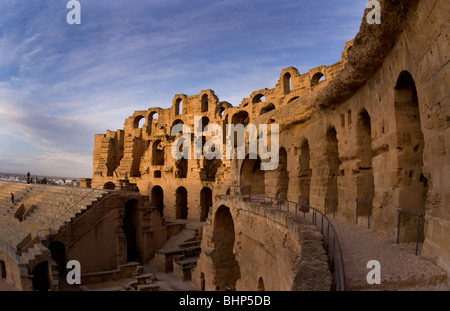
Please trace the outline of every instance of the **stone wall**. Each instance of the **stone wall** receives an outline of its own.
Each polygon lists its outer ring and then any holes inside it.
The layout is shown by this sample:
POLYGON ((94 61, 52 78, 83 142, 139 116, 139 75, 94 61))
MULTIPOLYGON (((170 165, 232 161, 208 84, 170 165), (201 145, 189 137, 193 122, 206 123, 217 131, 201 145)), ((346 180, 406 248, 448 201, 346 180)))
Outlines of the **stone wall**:
MULTIPOLYGON (((136 112, 126 120, 124 129, 95 136, 93 187, 111 182, 117 185, 124 179, 136 184, 142 194, 152 197, 150 204, 164 204, 164 216, 170 218, 186 217, 192 220, 202 220, 201 190, 206 187, 211 188, 213 198, 219 194, 224 194, 229 185, 251 185, 253 192, 272 197, 278 196, 305 203, 328 212, 334 207, 338 217, 350 223, 367 223, 370 214, 372 227, 394 240, 397 235, 398 209, 423 215, 420 237, 424 243, 423 254, 450 272, 450 254, 448 240, 450 230, 448 209, 449 187, 449 103, 449 5, 447 0, 381 1, 382 24, 368 25, 364 15, 358 35, 345 46, 341 61, 329 66, 321 66, 302 74, 294 66, 283 69, 275 88, 256 90, 237 107, 220 101, 212 90, 206 90, 195 96, 175 95, 171 108, 166 109, 156 108, 136 112), (176 137, 169 137, 172 125, 182 122, 192 129, 194 116, 208 117, 210 124, 280 124, 280 148, 283 162, 277 170, 262 172, 258 160, 222 160, 213 179, 207 174, 214 165, 208 165, 203 159, 189 160, 181 166, 170 155, 170 147, 176 137), (187 202, 177 198, 181 186, 187 191, 187 202), (151 196, 157 185, 162 189, 159 195, 151 196), (145 123, 140 127, 139 122, 145 119, 145 123), (159 158, 163 149, 164 158, 159 158)), ((403 243, 415 240, 417 219, 413 217, 402 217, 400 238, 403 243)))
POLYGON ((202 252, 192 278, 193 285, 199 290, 223 290, 227 287, 238 290, 248 290, 252 291, 261 290, 283 291, 298 290, 331 290, 331 276, 322 242, 322 236, 315 226, 301 217, 280 210, 249 202, 238 196, 217 196, 213 208, 204 230, 202 242, 202 252))

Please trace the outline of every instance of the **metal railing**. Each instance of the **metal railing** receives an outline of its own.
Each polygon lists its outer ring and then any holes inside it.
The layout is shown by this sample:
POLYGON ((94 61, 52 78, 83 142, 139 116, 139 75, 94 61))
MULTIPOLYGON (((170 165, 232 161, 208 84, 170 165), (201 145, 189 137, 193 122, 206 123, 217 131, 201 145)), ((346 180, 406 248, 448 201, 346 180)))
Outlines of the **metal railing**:
POLYGON ((325 215, 329 214, 327 212, 328 201, 329 202, 331 202, 333 217, 334 218, 336 218, 336 198, 324 198, 324 207, 325 215))
POLYGON ((416 249, 416 256, 418 255, 418 251, 420 236, 420 221, 423 216, 422 214, 406 211, 398 209, 398 223, 397 240, 397 244, 399 244, 400 237, 401 217, 402 214, 405 214, 417 217, 418 218, 417 229, 416 249))
MULTIPOLYGON (((65 215, 70 211, 76 207, 77 205, 91 194, 101 186, 97 186, 79 200, 72 205, 72 206, 68 208, 59 216, 48 225, 48 227, 51 231, 52 229, 52 225, 54 224, 65 215)), ((46 229, 41 229, 44 230, 48 230, 46 229)))
MULTIPOLYGON (((370 220, 372 212, 372 202, 357 200, 356 201, 356 224, 358 224, 359 211, 361 207, 359 206, 364 205, 368 206, 367 207, 368 225, 368 229, 370 229, 370 220)), ((363 216, 365 216, 364 214, 363 216)))
MULTIPOLYGON (((249 201, 261 204, 270 204, 270 206, 281 210, 285 209, 287 211, 299 216, 303 215, 305 219, 307 214, 309 215, 311 209, 311 222, 320 229, 323 236, 323 240, 330 266, 330 270, 334 277, 333 284, 333 288, 337 291, 345 291, 346 289, 345 271, 342 251, 336 231, 328 217, 324 213, 317 209, 302 203, 278 198, 267 197, 263 195, 253 195, 249 194, 249 201)), ((235 187, 239 188, 242 186, 230 186, 230 188, 235 187)), ((227 194, 231 192, 228 190, 227 194)))

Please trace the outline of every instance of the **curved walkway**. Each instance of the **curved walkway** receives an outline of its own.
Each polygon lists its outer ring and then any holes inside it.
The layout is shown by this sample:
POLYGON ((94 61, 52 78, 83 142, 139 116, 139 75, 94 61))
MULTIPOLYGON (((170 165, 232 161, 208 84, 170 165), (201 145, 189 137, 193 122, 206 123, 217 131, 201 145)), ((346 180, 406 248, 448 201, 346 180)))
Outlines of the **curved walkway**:
POLYGON ((393 241, 388 240, 383 234, 361 226, 350 224, 338 219, 330 219, 334 226, 341 244, 343 255, 347 285, 347 290, 450 290, 446 272, 442 269, 420 255, 420 247, 418 256, 415 255, 415 243, 403 243, 397 244, 393 241), (366 278, 371 269, 366 268, 367 263, 372 260, 376 260, 380 262, 381 266, 381 285, 369 285, 366 278))

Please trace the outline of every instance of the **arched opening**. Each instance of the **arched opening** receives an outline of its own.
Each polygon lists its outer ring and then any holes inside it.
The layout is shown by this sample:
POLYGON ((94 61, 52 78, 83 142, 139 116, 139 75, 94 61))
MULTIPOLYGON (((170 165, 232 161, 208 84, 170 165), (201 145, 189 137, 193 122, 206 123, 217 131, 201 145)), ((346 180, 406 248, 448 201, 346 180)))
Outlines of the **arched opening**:
POLYGON ((200 221, 204 222, 207 218, 209 211, 212 206, 212 191, 210 188, 206 187, 201 190, 200 198, 201 204, 201 210, 200 221))
MULTIPOLYGON (((250 120, 249 115, 247 111, 240 111, 232 116, 231 121, 232 124, 236 126, 236 125, 241 124, 245 127, 250 123, 250 120)), ((234 135, 234 147, 236 148, 238 145, 238 134, 235 130, 234 135)))
POLYGON ((147 128, 147 134, 151 135, 152 131, 153 124, 153 120, 156 120, 158 117, 158 113, 154 111, 155 112, 150 112, 148 116, 148 124, 146 128, 147 128))
POLYGON ((178 98, 175 103, 175 108, 174 106, 175 111, 175 115, 181 115, 183 112, 183 102, 181 98, 178 98))
MULTIPOLYGON (((373 154, 371 128, 371 119, 367 111, 363 110, 359 115, 356 127, 357 127, 356 133, 357 137, 358 151, 359 160, 358 164, 357 199, 360 201, 368 202, 372 203, 375 196, 375 191, 373 169, 372 164, 373 154)), ((358 211, 358 215, 366 215, 371 214, 372 209, 367 208, 363 208, 358 211)))
MULTIPOLYGON (((413 78, 409 72, 404 71, 399 75, 394 92, 394 97, 397 144, 396 149, 397 154, 398 170, 401 182, 398 185, 398 208, 412 212, 425 214, 425 205, 428 189, 428 182, 423 173, 423 161, 424 139, 421 125, 421 121, 418 97, 415 83, 413 78)), ((416 240, 417 220, 413 217, 402 217, 400 241, 409 242, 416 240)), ((423 222, 421 222, 422 226, 420 236, 423 241, 423 222)))
POLYGON ((104 184, 103 189, 108 190, 114 190, 115 188, 115 184, 112 182, 108 182, 104 184))
POLYGON ((157 170, 155 171, 154 172, 154 178, 161 178, 162 176, 162 175, 161 171, 157 170))
POLYGON ((33 275, 32 282, 33 290, 38 291, 48 291, 50 288, 50 281, 49 272, 48 261, 44 261, 35 266, 32 272, 32 277, 33 275))
POLYGON ((200 119, 201 123, 199 121, 198 127, 199 126, 198 128, 202 130, 200 131, 204 131, 206 126, 209 125, 210 121, 208 117, 205 116, 200 119), (200 125, 201 124, 201 127, 200 125))
POLYGON ((150 142, 145 141, 140 138, 136 138, 134 143, 132 155, 132 163, 130 171, 130 176, 133 177, 141 177, 140 167, 142 158, 150 143, 150 142))
POLYGON ((257 290, 260 291, 265 291, 264 281, 263 280, 261 276, 258 281, 258 286, 257 290))
POLYGON ((328 199, 335 199, 335 204, 334 208, 336 213, 338 212, 338 185, 339 167, 341 163, 339 158, 338 145, 337 133, 334 127, 330 127, 326 134, 326 155, 328 167, 328 172, 325 197, 328 199))
POLYGON ((254 104, 261 102, 264 102, 265 100, 265 96, 262 94, 258 94, 254 96, 252 102, 254 104))
POLYGON ((311 87, 313 88, 318 85, 323 81, 325 80, 325 77, 323 73, 319 72, 315 73, 317 74, 314 74, 311 80, 311 87))
POLYGON ((265 194, 265 171, 261 169, 261 160, 258 156, 257 159, 250 159, 248 154, 246 158, 243 162, 240 171, 240 186, 251 186, 251 194, 265 194))
POLYGON ((154 142, 152 146, 152 165, 164 165, 165 160, 164 157, 164 148, 161 140, 158 140, 154 142))
POLYGON ((311 158, 310 153, 310 149, 308 140, 305 140, 300 148, 299 163, 299 183, 300 203, 310 206, 310 190, 312 171, 310 168, 310 160, 311 158))
POLYGON ((0 261, 0 278, 6 279, 7 278, 7 274, 5 261, 1 260, 0 261))
POLYGON ((219 117, 222 118, 223 116, 223 112, 225 111, 225 107, 220 107, 219 110, 219 117))
POLYGON ((201 274, 201 291, 205 291, 206 287, 205 276, 203 272, 201 274))
POLYGON ((155 206, 160 213, 162 217, 163 215, 164 217, 164 194, 163 189, 159 186, 155 186, 152 188, 151 195, 151 203, 154 208, 155 206))
POLYGON ((183 187, 179 187, 176 191, 176 218, 179 219, 187 219, 188 217, 188 203, 187 190, 183 187))
POLYGON ((284 94, 286 95, 290 93, 292 89, 291 80, 291 74, 287 72, 287 73, 284 74, 283 79, 284 94))
POLYGON ((205 157, 203 159, 203 166, 200 172, 200 179, 203 181, 210 181, 214 182, 216 179, 216 175, 218 170, 222 165, 222 160, 214 158, 210 160, 205 157))
POLYGON ((125 210, 125 215, 124 215, 122 228, 124 233, 126 237, 127 247, 127 262, 139 261, 139 257, 137 247, 137 229, 139 225, 139 221, 138 217, 139 217, 137 208, 138 202, 136 199, 132 199, 127 201, 124 208, 125 210))
POLYGON ((187 178, 188 170, 188 160, 184 158, 182 158, 175 161, 175 178, 187 178))
POLYGON ((282 147, 282 148, 279 149, 279 164, 277 169, 276 170, 277 183, 278 185, 276 194, 278 198, 286 200, 287 198, 288 191, 289 185, 289 174, 287 169, 288 165, 288 158, 286 149, 282 147))
POLYGON ((65 278, 66 274, 66 253, 65 246, 62 242, 58 241, 53 241, 49 246, 49 250, 51 251, 51 255, 52 259, 55 261, 61 280, 61 278, 65 278))
POLYGON ((269 104, 263 107, 260 111, 260 115, 262 115, 275 109, 275 106, 271 103, 269 103, 269 104))
POLYGON ((228 287, 233 290, 235 289, 237 280, 240 279, 240 269, 239 264, 236 260, 233 248, 234 250, 235 237, 234 222, 232 216, 228 207, 221 205, 215 213, 214 221, 213 246, 214 244, 215 251, 212 258, 215 271, 215 285, 218 290, 224 290, 228 287))
MULTIPOLYGON (((184 124, 184 122, 180 119, 178 119, 173 122, 170 130, 170 135, 172 132, 172 130, 175 125, 180 124, 184 124)), ((180 132, 181 133, 177 134, 181 136, 183 134, 180 132)))
POLYGON ((204 94, 201 99, 201 112, 203 113, 208 111, 209 102, 209 98, 207 94, 204 94))
POLYGON ((143 127, 145 123, 145 117, 141 115, 137 116, 134 120, 133 125, 134 129, 143 128, 143 127))
POLYGON ((241 111, 235 114, 234 114, 231 121, 233 125, 242 124, 244 127, 248 125, 250 121, 249 115, 247 111, 241 111))

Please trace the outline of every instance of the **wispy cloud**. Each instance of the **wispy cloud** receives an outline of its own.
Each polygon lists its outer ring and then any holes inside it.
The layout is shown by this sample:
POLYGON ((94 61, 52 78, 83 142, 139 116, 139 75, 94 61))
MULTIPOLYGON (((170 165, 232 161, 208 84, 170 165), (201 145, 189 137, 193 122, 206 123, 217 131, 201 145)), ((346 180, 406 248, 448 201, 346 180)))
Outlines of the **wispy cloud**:
POLYGON ((219 98, 237 105, 254 90, 274 87, 282 68, 292 65, 302 70, 337 61, 346 41, 351 40, 358 31, 366 1, 342 0, 317 1, 309 0, 191 0, 80 1, 82 6, 82 25, 68 25, 65 18, 68 11, 64 1, 22 1, 2 0, 0 4, 0 136, 0 170, 14 171, 27 166, 41 174, 91 176, 93 140, 96 133, 122 128, 124 119, 135 111, 155 106, 168 108, 176 93, 197 94, 204 89, 214 89, 219 98))

